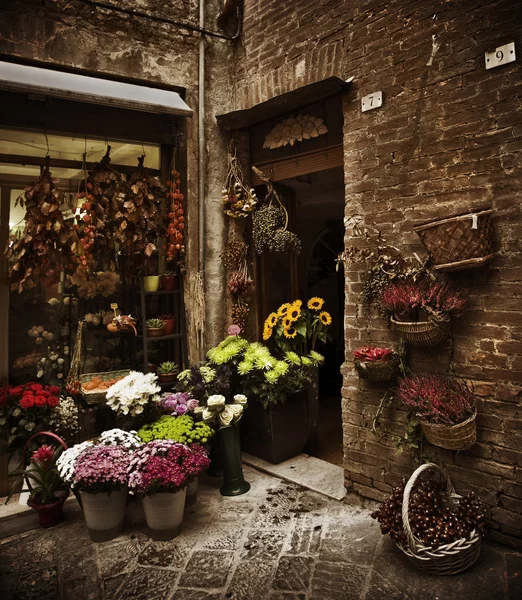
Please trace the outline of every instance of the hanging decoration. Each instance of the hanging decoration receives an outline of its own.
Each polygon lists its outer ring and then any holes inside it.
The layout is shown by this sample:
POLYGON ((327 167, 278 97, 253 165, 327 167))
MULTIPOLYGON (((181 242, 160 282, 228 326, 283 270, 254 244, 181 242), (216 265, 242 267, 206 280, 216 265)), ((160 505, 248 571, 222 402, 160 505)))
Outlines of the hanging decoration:
POLYGON ((258 200, 254 189, 250 188, 243 173, 240 162, 237 156, 237 145, 235 140, 231 140, 229 145, 228 154, 228 168, 227 175, 224 186, 222 190, 222 202, 225 206, 225 214, 231 217, 236 218, 246 217, 251 214, 257 204, 258 200))
POLYGON ((250 309, 250 303, 255 291, 254 284, 249 272, 248 261, 248 253, 249 247, 245 242, 238 240, 232 240, 228 243, 223 256, 223 261, 226 268, 229 272, 228 283, 228 290, 232 297, 232 321, 244 331, 247 323, 248 316, 250 309))
POLYGON ((45 165, 39 177, 33 186, 26 188, 24 198, 19 201, 26 209, 24 233, 6 249, 6 256, 13 261, 10 273, 11 289, 20 293, 25 289, 31 289, 40 281, 47 287, 59 283, 62 271, 68 274, 73 273, 76 268, 77 260, 75 252, 77 248, 78 238, 72 225, 65 220, 60 208, 59 193, 56 186, 57 179, 52 178, 49 168, 49 157, 46 157, 45 165))
POLYGON ((185 219, 183 205, 184 197, 180 190, 180 175, 175 169, 171 169, 171 175, 167 183, 167 191, 166 196, 169 204, 165 222, 167 239, 166 258, 167 263, 173 263, 178 257, 178 261, 182 259, 185 252, 184 239, 185 219))
POLYGON ((266 136, 264 141, 263 148, 272 150, 278 148, 288 145, 292 146, 297 142, 318 137, 329 132, 323 119, 312 115, 307 115, 299 114, 296 116, 288 117, 276 125, 266 136))

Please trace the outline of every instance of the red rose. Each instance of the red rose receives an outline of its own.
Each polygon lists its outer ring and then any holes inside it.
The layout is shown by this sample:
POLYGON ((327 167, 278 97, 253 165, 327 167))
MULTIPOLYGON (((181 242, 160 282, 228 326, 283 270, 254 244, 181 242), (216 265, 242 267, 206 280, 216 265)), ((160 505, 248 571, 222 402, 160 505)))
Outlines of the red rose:
POLYGON ((56 407, 59 403, 59 398, 55 396, 50 396, 47 400, 47 404, 51 407, 56 407))
POLYGON ((34 399, 34 404, 38 406, 43 406, 47 403, 47 399, 44 395, 38 394, 34 399))
POLYGON ((10 393, 13 395, 18 395, 22 394, 24 390, 23 387, 19 386, 15 386, 17 387, 13 387, 10 389, 10 393))
POLYGON ((34 396, 24 395, 20 401, 20 406, 24 409, 30 408, 34 405, 35 401, 33 397, 34 396))
POLYGON ((8 399, 7 395, 3 394, 0 394, 0 406, 3 405, 7 404, 8 400, 8 399))
POLYGON ((34 383, 35 384, 31 384, 30 387, 31 390, 38 391, 42 389, 42 384, 34 383))
POLYGON ((42 389, 42 390, 39 391, 38 394, 43 396, 47 398, 51 396, 52 395, 50 391, 42 389))
POLYGON ((52 395, 57 395, 60 391, 60 387, 56 386, 51 386, 50 385, 49 390, 52 395))

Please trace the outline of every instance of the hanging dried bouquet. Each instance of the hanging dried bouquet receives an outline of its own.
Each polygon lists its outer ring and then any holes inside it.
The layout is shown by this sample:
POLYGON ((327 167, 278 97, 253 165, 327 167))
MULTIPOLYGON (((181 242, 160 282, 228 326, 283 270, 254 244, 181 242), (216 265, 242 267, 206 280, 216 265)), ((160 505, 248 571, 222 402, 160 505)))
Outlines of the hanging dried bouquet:
POLYGON ((73 273, 76 268, 76 250, 78 239, 73 226, 65 220, 60 208, 59 193, 56 186, 56 180, 52 178, 47 161, 39 177, 33 186, 26 188, 24 198, 19 201, 26 209, 24 233, 6 249, 6 256, 13 261, 10 271, 11 289, 20 291, 34 287, 39 281, 48 287, 60 281, 61 272, 73 273))
POLYGON ((167 200, 169 204, 167 210, 165 222, 167 239, 166 256, 167 263, 173 263, 177 258, 180 259, 184 256, 185 251, 184 240, 185 218, 184 214, 183 203, 184 197, 180 190, 180 175, 175 169, 171 169, 170 179, 167 183, 167 200))
POLYGON ((236 218, 246 217, 252 213, 258 202, 254 189, 250 188, 243 173, 240 162, 237 156, 237 146, 235 140, 231 140, 228 151, 228 168, 227 175, 224 186, 222 190, 222 202, 225 207, 225 212, 228 216, 236 218))
POLYGON ((232 240, 228 243, 223 256, 223 261, 225 266, 229 272, 227 288, 232 297, 232 321, 244 331, 245 329, 250 308, 250 302, 255 291, 254 283, 250 275, 248 264, 248 254, 249 246, 244 242, 240 240, 232 240))

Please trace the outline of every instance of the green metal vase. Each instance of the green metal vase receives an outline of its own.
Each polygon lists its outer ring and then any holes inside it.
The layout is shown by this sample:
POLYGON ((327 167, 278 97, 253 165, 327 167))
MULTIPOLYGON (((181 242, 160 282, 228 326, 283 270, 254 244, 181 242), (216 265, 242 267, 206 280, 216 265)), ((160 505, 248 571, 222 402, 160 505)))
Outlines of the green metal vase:
POLYGON ((243 494, 250 490, 250 485, 244 478, 242 466, 239 430, 237 425, 229 426, 218 429, 219 445, 223 469, 223 475, 224 479, 223 484, 220 489, 220 493, 224 496, 235 496, 243 494))

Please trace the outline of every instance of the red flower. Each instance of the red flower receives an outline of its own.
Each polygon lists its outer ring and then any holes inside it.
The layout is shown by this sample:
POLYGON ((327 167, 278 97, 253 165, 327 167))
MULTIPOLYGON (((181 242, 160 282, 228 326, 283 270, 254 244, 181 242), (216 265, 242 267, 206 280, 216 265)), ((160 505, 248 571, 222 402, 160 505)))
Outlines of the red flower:
POLYGON ((384 360, 392 358, 394 352, 390 348, 368 347, 363 347, 353 352, 355 359, 363 361, 375 361, 384 360))
POLYGON ((19 395, 23 393, 24 389, 22 386, 18 386, 10 388, 10 393, 13 395, 19 395))
POLYGON ((30 461, 39 463, 43 466, 47 466, 52 460, 54 453, 54 448, 49 445, 44 445, 34 452, 30 461))
POLYGON ((51 386, 50 385, 49 390, 52 395, 57 395, 60 391, 60 387, 56 386, 51 386))
POLYGON ((36 391, 38 391, 42 389, 43 388, 42 384, 34 383, 29 386, 31 390, 36 391))
POLYGON ((7 404, 8 400, 8 398, 6 394, 0 393, 0 406, 3 405, 7 404))
POLYGON ((20 401, 19 403, 20 405, 23 409, 30 408, 34 405, 35 401, 33 396, 25 395, 24 395, 20 401))
POLYGON ((36 395, 36 396, 34 400, 34 404, 38 406, 44 406, 47 402, 47 397, 41 394, 36 395))
POLYGON ((47 404, 51 407, 56 407, 59 403, 59 398, 55 396, 50 396, 47 400, 47 404))

